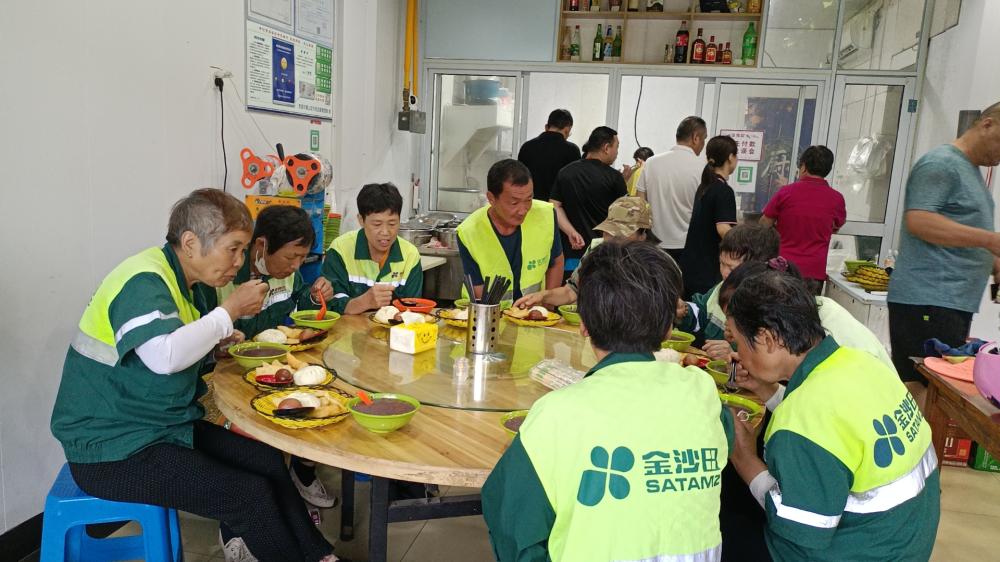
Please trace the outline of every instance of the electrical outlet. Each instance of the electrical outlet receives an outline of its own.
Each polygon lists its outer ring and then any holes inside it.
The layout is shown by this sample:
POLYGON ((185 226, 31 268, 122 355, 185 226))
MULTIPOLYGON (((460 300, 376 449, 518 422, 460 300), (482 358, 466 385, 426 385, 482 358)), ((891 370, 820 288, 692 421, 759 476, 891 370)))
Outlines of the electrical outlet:
POLYGON ((210 67, 214 69, 212 77, 222 79, 230 78, 234 75, 229 70, 223 69, 219 67, 210 67))

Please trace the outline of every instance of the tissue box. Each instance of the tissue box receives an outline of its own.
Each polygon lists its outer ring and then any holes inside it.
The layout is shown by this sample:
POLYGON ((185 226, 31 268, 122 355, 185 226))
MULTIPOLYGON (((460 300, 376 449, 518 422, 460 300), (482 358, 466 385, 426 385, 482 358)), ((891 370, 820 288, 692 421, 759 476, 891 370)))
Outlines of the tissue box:
POLYGON ((390 349, 409 354, 415 354, 435 348, 438 334, 438 324, 426 323, 394 326, 390 329, 389 340, 390 349))

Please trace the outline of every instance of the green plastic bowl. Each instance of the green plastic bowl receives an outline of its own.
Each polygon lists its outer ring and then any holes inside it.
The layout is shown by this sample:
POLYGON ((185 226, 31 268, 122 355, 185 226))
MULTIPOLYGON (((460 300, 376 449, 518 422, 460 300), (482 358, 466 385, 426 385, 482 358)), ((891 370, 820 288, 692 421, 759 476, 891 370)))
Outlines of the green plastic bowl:
POLYGON ((355 410, 355 406, 361 401, 356 397, 347 402, 347 408, 358 423, 370 431, 379 434, 385 434, 390 433, 406 425, 422 405, 414 398, 406 395, 393 393, 375 393, 370 395, 373 400, 384 398, 398 399, 414 406, 414 410, 403 414, 379 416, 379 415, 368 414, 355 410))
POLYGON ((668 340, 661 343, 661 348, 666 349, 672 349, 682 353, 695 341, 695 335, 678 330, 672 330, 671 334, 668 340))
POLYGON ((564 305, 557 307, 564 320, 568 323, 574 325, 579 325, 581 321, 580 316, 577 312, 577 305, 564 305))
MULTIPOLYGON (((467 298, 462 298, 454 301, 454 308, 459 309, 463 309, 467 308, 471 301, 467 298)), ((500 306, 501 310, 507 310, 513 306, 513 300, 505 300, 500 302, 500 306)))
POLYGON ((869 260, 847 260, 844 262, 844 266, 848 273, 852 274, 856 273, 859 267, 867 265, 873 266, 877 265, 869 260))
POLYGON ((506 414, 500 419, 500 424, 507 433, 513 438, 518 432, 510 429, 506 426, 506 422, 518 417, 527 417, 529 410, 516 410, 518 411, 513 411, 506 414))
POLYGON ((307 327, 326 330, 330 329, 335 322, 342 316, 336 312, 328 311, 323 320, 315 320, 317 310, 303 310, 291 313, 290 316, 294 321, 297 326, 307 327))
POLYGON ((761 405, 745 397, 726 393, 719 393, 720 398, 725 406, 740 408, 747 411, 749 415, 748 421, 763 414, 763 409, 761 405))
POLYGON ((705 368, 718 385, 725 385, 729 380, 729 362, 724 360, 715 360, 708 363, 705 368))
POLYGON ((229 354, 233 357, 240 366, 247 370, 253 369, 267 363, 277 360, 282 362, 286 361, 287 351, 285 345, 273 343, 248 341, 230 346, 228 349, 229 354), (251 349, 266 349, 273 350, 275 354, 261 357, 242 355, 242 352, 251 349))

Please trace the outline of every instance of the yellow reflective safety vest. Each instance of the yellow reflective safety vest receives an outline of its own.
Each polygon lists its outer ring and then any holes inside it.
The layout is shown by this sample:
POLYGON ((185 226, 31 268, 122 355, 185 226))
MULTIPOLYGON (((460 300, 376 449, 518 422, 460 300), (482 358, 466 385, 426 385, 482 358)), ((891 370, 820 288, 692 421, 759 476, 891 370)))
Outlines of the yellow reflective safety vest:
MULTIPOLYGON (((521 226, 521 255, 520 290, 523 296, 545 289, 545 276, 549 267, 555 227, 553 205, 542 201, 533 201, 532 206, 521 226)), ((479 268, 482 276, 494 278, 500 275, 513 280, 513 274, 510 263, 488 217, 488 206, 477 210, 467 217, 457 228, 457 234, 479 268)), ((513 296, 513 287, 503 296, 503 300, 511 300, 513 296)), ((467 292, 463 286, 463 297, 468 297, 467 292)))
POLYGON ((140 273, 154 273, 164 281, 177 307, 180 320, 186 324, 200 319, 200 312, 185 298, 174 273, 161 248, 154 247, 145 250, 125 260, 107 275, 94 295, 84 312, 79 323, 79 330, 71 344, 76 351, 87 358, 109 366, 115 366, 120 359, 116 347, 116 339, 109 316, 109 308, 127 282, 140 273))
MULTIPOLYGON (((851 513, 872 513, 886 511, 916 496, 924 488, 924 482, 938 465, 931 443, 931 432, 914 399, 893 370, 876 361, 865 351, 840 347, 813 369, 796 389, 788 391, 780 405, 775 410, 765 435, 765 444, 779 431, 790 431, 805 438, 837 458, 854 475, 845 511, 851 513)), ((779 495, 771 494, 779 516, 795 519, 782 514, 779 495)), ((829 526, 836 526, 837 521, 830 521, 829 526)))
POLYGON ((721 555, 721 536, 719 524, 720 479, 730 451, 721 418, 721 404, 713 380, 698 369, 649 360, 617 362, 601 368, 580 382, 539 398, 520 430, 520 439, 556 516, 546 547, 553 561, 621 560, 634 561, 717 561, 721 555))

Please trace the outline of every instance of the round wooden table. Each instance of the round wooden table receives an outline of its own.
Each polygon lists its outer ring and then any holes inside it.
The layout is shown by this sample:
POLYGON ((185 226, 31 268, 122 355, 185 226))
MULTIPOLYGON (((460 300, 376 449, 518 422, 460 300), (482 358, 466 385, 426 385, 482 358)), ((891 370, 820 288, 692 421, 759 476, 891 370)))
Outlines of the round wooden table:
POLYGON ((597 362, 588 340, 577 333, 575 325, 556 328, 519 327, 502 320, 497 360, 487 361, 469 355, 468 378, 456 377, 453 371, 456 359, 465 356, 462 329, 440 325, 437 349, 412 356, 389 350, 386 329, 375 326, 364 316, 344 316, 332 327, 325 343, 315 349, 294 354, 302 360, 331 367, 339 375, 332 385, 353 394, 360 388, 377 392, 399 392, 413 396, 424 404, 408 425, 386 436, 369 432, 349 417, 338 423, 315 429, 286 429, 255 413, 249 403, 260 391, 243 379, 244 372, 233 360, 220 362, 213 375, 215 400, 221 412, 247 434, 285 452, 344 470, 342 537, 351 536, 353 520, 353 471, 372 475, 372 521, 369 544, 370 560, 383 560, 388 522, 481 513, 478 497, 434 498, 431 504, 411 505, 398 509, 388 501, 388 479, 462 487, 481 487, 511 440, 499 422, 504 412, 527 408, 549 389, 527 378, 529 369, 544 358, 557 358, 584 372, 597 362))

